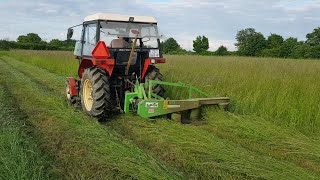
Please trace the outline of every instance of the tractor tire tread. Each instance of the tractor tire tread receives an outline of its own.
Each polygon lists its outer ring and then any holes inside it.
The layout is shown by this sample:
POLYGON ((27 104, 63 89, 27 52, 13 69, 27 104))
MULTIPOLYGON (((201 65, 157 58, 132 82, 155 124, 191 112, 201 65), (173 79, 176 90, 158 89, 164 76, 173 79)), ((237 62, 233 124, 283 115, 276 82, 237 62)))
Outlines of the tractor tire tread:
MULTIPOLYGON (((90 67, 84 71, 84 75, 83 76, 87 75, 92 83, 93 89, 92 99, 93 97, 93 103, 91 111, 86 113, 92 116, 98 118, 99 121, 103 121, 109 114, 112 108, 111 98, 110 91, 110 87, 107 73, 103 70, 97 67, 90 67)), ((82 105, 84 110, 86 110, 85 109, 84 105, 82 105)), ((83 79, 81 84, 83 84, 83 79)), ((82 87, 81 90, 82 92, 82 87)))
MULTIPOLYGON (((161 74, 159 69, 153 66, 154 67, 151 67, 146 75, 146 79, 153 80, 164 81, 164 78, 162 74, 161 74)), ((153 93, 157 94, 159 96, 164 97, 165 90, 163 85, 162 85, 157 84, 152 87, 153 93)))

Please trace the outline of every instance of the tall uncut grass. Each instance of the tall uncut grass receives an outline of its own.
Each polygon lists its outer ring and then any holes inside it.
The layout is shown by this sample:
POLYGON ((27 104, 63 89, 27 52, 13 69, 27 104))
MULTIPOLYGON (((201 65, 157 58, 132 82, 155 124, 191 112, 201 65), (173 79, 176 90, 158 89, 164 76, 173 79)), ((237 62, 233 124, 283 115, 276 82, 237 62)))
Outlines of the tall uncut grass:
POLYGON ((166 56, 167 60, 167 64, 159 66, 168 81, 181 81, 198 87, 209 93, 212 97, 219 96, 227 96, 231 98, 232 102, 232 106, 231 111, 237 114, 248 115, 255 115, 284 126, 296 129, 307 134, 317 134, 320 129, 320 83, 319 79, 320 65, 320 61, 314 60, 300 60, 280 59, 260 58, 238 57, 214 57, 192 56, 166 56))
MULTIPOLYGON (((232 101, 231 112, 243 115, 255 115, 266 119, 277 124, 295 129, 307 134, 317 134, 320 129, 320 83, 318 75, 320 71, 320 61, 314 60, 300 60, 242 57, 219 57, 197 56, 172 56, 166 56, 167 64, 158 65, 164 75, 166 80, 175 82, 180 81, 197 87, 209 93, 212 97, 219 96, 226 96, 230 97, 232 101)), ((66 76, 76 76, 77 72, 78 64, 71 52, 40 51, 11 51, 10 56, 29 63, 66 76)), ((182 95, 177 90, 178 94, 169 94, 177 98, 182 95)))

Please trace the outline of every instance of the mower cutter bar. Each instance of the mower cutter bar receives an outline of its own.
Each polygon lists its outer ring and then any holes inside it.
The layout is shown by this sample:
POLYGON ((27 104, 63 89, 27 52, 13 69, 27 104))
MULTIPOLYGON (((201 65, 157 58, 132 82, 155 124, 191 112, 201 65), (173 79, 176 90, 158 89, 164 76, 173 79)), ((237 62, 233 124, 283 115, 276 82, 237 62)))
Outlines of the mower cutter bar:
POLYGON ((188 86, 182 83, 175 83, 159 81, 149 80, 144 84, 140 84, 136 81, 134 92, 127 92, 125 95, 124 113, 132 112, 136 112, 140 116, 144 118, 149 118, 162 116, 164 115, 181 114, 182 119, 190 119, 190 115, 193 110, 197 110, 204 106, 213 106, 211 105, 222 107, 227 110, 230 100, 228 97, 208 98, 192 98, 193 92, 196 92, 206 97, 209 95, 199 89, 192 86, 188 86), (183 100, 174 100, 164 99, 152 93, 152 88, 154 84, 158 84, 168 86, 172 86, 184 88, 188 88, 189 92, 189 99, 183 100))
POLYGON ((143 100, 138 103, 137 108, 137 114, 144 118, 148 118, 160 116, 168 114, 178 113, 182 112, 186 112, 190 113, 193 110, 195 110, 205 106, 213 106, 211 105, 219 106, 225 108, 229 105, 229 98, 225 97, 223 98, 201 98, 197 99, 177 100, 161 100, 153 99, 143 100))

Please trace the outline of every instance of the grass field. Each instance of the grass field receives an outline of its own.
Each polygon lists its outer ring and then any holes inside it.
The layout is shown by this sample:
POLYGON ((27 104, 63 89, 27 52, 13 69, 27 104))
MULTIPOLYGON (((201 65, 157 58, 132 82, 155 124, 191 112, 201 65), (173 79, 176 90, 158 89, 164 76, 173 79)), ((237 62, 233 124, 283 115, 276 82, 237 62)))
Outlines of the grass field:
MULTIPOLYGON (((24 179, 62 178, 71 179, 242 179, 318 179, 320 175, 320 98, 318 74, 320 70, 320 61, 312 60, 292 60, 234 57, 172 56, 166 56, 167 63, 159 66, 167 81, 181 81, 206 91, 212 96, 229 96, 233 100, 230 113, 208 108, 204 120, 200 123, 185 125, 166 120, 148 121, 132 115, 120 116, 104 124, 100 124, 80 111, 66 104, 64 94, 64 82, 66 76, 76 76, 78 63, 70 52, 21 51, 0 52, 1 121, 0 138, 0 169, 6 168, 18 170, 4 171, 3 179, 24 179), (6 148, 13 148, 8 156, 6 148)), ((182 98, 184 94, 172 89, 168 91, 171 97, 182 98)))

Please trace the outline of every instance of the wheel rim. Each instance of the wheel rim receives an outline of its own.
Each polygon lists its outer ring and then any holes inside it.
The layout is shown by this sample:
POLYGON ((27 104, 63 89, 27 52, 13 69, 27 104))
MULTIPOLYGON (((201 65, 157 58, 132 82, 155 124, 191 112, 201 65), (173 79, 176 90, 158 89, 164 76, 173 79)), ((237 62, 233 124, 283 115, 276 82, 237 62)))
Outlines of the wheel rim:
POLYGON ((70 86, 68 84, 66 87, 66 95, 68 100, 72 99, 71 98, 70 90, 70 86))
POLYGON ((88 79, 86 79, 83 85, 83 98, 85 107, 87 111, 91 111, 93 104, 93 100, 92 93, 93 89, 91 81, 88 79))

